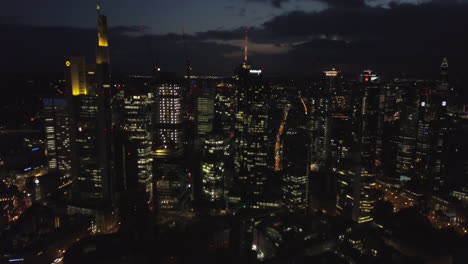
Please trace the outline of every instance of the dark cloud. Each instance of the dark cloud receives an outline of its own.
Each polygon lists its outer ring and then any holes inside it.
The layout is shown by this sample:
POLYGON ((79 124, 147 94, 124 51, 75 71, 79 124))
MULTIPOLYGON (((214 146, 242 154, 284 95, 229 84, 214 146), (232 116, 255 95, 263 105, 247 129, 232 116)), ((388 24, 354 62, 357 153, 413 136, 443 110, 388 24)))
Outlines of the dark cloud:
MULTIPOLYGON (((366 6, 366 1, 364 0, 300 0, 303 1, 310 1, 321 2, 326 4, 331 7, 336 8, 351 8, 362 7, 366 6)), ((292 0, 246 0, 249 2, 263 2, 271 4, 273 7, 278 8, 282 8, 284 3, 292 2, 292 0)))
MULTIPOLYGON (((449 57, 451 72, 465 72, 468 50, 467 20, 468 4, 460 3, 434 3, 417 5, 405 4, 392 4, 391 8, 374 7, 348 8, 330 8, 320 12, 310 12, 296 11, 274 17, 260 26, 249 28, 249 39, 252 44, 252 53, 249 58, 257 65, 264 67, 267 74, 308 74, 333 66, 340 66, 346 71, 355 72, 368 67, 388 73, 405 73, 437 72, 442 57, 449 57)), ((21 25, 0 25, 0 70, 4 72, 39 71, 63 71, 63 56, 86 56, 92 63, 95 50, 96 34, 95 29, 84 29, 61 27, 36 27, 21 25)), ((151 69, 150 46, 163 68, 172 71, 183 72, 184 64, 182 38, 179 34, 151 35, 140 32, 138 27, 114 27, 109 30, 111 39, 111 59, 113 72, 146 72, 151 69)), ((242 61, 241 48, 244 28, 226 30, 218 29, 187 35, 187 43, 195 72, 229 75, 238 62, 242 61)))
POLYGON ((214 39, 225 40, 230 40, 242 38, 244 30, 246 29, 240 28, 236 28, 238 29, 230 30, 212 30, 201 32, 196 33, 193 37, 200 40, 214 39))
POLYGON ((0 16, 0 24, 12 25, 13 24, 21 24, 23 22, 23 18, 19 16, 0 16))
POLYGON ((440 58, 447 56, 452 59, 452 68, 462 70, 463 61, 468 59, 466 47, 468 43, 468 38, 464 32, 468 25, 466 17, 468 10, 468 4, 448 4, 429 3, 420 5, 400 4, 393 4, 391 8, 374 8, 368 7, 356 9, 328 9, 321 12, 294 12, 273 18, 263 25, 264 30, 276 38, 285 41, 289 39, 305 39, 300 45, 295 45, 291 52, 291 57, 296 58, 298 64, 310 64, 311 58, 319 58, 323 66, 337 64, 359 65, 363 67, 375 67, 393 72, 420 72, 437 71, 440 58))
MULTIPOLYGON (((447 56, 451 59, 452 70, 462 71, 462 65, 468 58, 468 36, 464 33, 468 25, 468 20, 464 19, 468 11, 468 4, 458 3, 437 3, 433 2, 419 5, 393 3, 391 8, 373 7, 366 6, 359 8, 332 8, 319 12, 309 12, 297 11, 274 17, 259 27, 249 29, 249 40, 258 43, 278 43, 291 46, 290 51, 287 55, 275 55, 281 66, 290 65, 285 67, 277 67, 275 71, 280 72, 286 70, 297 71, 304 71, 308 68, 322 68, 334 65, 348 65, 356 72, 360 68, 372 67, 394 73, 405 72, 432 72, 437 71, 440 58, 447 56)), ((200 39, 215 39, 232 40, 242 38, 242 29, 224 31, 210 31, 197 34, 200 39)), ((260 63, 270 60, 263 55, 254 53, 253 58, 257 58, 260 63)))
POLYGON ((282 8, 281 7, 284 2, 289 2, 289 0, 271 0, 272 7, 273 6, 278 8, 282 8))
POLYGON ((239 11, 238 16, 243 17, 245 16, 247 10, 245 9, 247 8, 241 8, 239 11))
POLYGON ((142 25, 133 25, 131 26, 119 26, 110 28, 110 32, 111 31, 115 34, 122 34, 137 33, 141 33, 145 32, 150 29, 148 26, 142 25))
POLYGON ((314 0, 317 1, 325 3, 331 7, 346 8, 350 8, 365 7, 366 5, 366 1, 364 0, 314 0))
POLYGON ((287 2, 290 2, 290 0, 246 0, 249 2, 266 2, 270 3, 273 7, 278 8, 282 8, 282 5, 287 2))
MULTIPOLYGON (((21 25, 0 25, 0 58, 0 72, 63 72, 64 56, 85 56, 88 63, 94 63, 95 53, 96 33, 95 29, 90 29, 63 27, 40 27, 21 25)), ((138 31, 133 27, 117 27, 109 29, 110 43, 111 66, 114 73, 143 72, 150 72, 152 67, 151 52, 164 70, 178 72, 183 72, 185 60, 183 51, 182 36, 177 34, 154 35, 130 34, 138 31)), ((224 54, 233 53, 239 49, 230 45, 204 41, 191 36, 188 42, 195 72, 200 73, 225 74, 236 65, 235 59, 225 59, 224 54)))

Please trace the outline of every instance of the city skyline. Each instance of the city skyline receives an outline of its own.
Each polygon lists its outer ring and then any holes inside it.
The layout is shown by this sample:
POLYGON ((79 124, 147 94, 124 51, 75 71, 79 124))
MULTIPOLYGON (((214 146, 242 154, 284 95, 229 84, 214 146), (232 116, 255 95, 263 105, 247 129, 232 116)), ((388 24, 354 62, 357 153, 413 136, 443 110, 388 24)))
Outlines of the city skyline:
MULTIPOLYGON (((193 73, 201 74, 229 75, 242 55, 243 32, 247 27, 250 32, 250 47, 251 59, 259 66, 265 68, 265 75, 308 75, 332 67, 339 67, 345 72, 357 74, 362 70, 368 68, 391 74, 428 74, 437 72, 437 67, 430 67, 445 57, 449 58, 453 75, 462 75, 464 62, 468 60, 468 54, 465 48, 468 44, 468 39, 463 31, 468 25, 464 15, 468 9, 466 1, 414 1, 405 1, 388 3, 384 1, 354 1, 362 4, 341 6, 339 1, 318 1, 222 1, 218 2, 202 1, 198 4, 182 1, 169 8, 166 1, 126 6, 121 2, 101 1, 103 11, 109 18, 112 64, 113 73, 151 72, 151 52, 164 71, 184 73, 184 48, 182 42, 181 26, 185 29, 188 54, 192 57, 193 73), (245 7, 246 15, 228 13, 245 7), (264 20, 251 21, 253 17, 263 16, 266 11, 264 20), (158 15, 159 10, 164 10, 164 14, 158 15), (171 21, 162 23, 158 19, 171 21), (155 15, 147 16, 153 10, 155 15)), ((6 13, 0 13, 0 26, 3 30, 0 69, 5 72, 59 72, 61 66, 56 59, 66 56, 83 55, 91 59, 95 48, 90 44, 93 38, 93 0, 78 4, 68 5, 61 2, 52 8, 44 2, 39 12, 22 11, 15 4, 7 3, 6 13), (13 47, 35 44, 21 52, 13 47), (68 16, 66 11, 73 9, 73 13, 68 16)), ((32 7, 39 4, 24 1, 32 7)))
MULTIPOLYGON (((0 263, 51 264, 98 263, 161 263, 182 264, 205 263, 248 264, 299 263, 374 264, 468 263, 468 104, 465 74, 466 38, 462 33, 468 4, 465 0, 440 1, 332 0, 201 0, 198 4, 175 0, 168 7, 161 1, 161 19, 182 17, 198 21, 177 32, 161 24, 162 35, 146 25, 120 24, 136 18, 132 12, 142 8, 141 17, 154 9, 154 2, 138 1, 132 5, 102 0, 93 6, 88 1, 67 6, 56 4, 62 13, 30 26, 10 17, 11 24, 0 21, 0 29, 6 29, 5 56, 8 71, 0 64, 0 86, 5 92, 0 104, 0 263), (261 6, 264 12, 279 12, 251 25, 209 30, 204 25, 221 25, 210 13, 225 17, 225 24, 247 23, 252 17, 245 6, 261 6), (230 20, 226 14, 216 10, 241 10, 237 20, 230 20), (82 7, 93 14, 74 21, 82 7), (78 12, 59 22, 68 7, 78 12), (81 21, 94 19, 92 29, 81 21), (190 15, 178 3, 192 9, 190 15)), ((51 10, 31 14, 33 21, 51 10)))

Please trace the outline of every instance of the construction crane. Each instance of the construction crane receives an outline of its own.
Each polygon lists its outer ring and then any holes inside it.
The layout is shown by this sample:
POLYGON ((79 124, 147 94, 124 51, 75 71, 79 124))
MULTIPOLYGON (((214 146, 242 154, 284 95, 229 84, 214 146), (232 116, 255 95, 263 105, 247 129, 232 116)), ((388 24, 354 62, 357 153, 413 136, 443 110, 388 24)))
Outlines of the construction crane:
MULTIPOLYGON (((144 35, 143 38, 146 38, 147 48, 149 55, 151 60, 152 72, 155 78, 156 78, 157 74, 160 70, 159 63, 159 59, 158 61, 157 57, 155 62, 155 58, 152 45, 151 37, 148 33, 147 35, 144 35)), ((143 34, 145 34, 148 28, 149 27, 147 27, 143 25, 132 25, 132 27, 136 29, 142 33, 143 34)))
POLYGON ((191 79, 191 73, 192 69, 191 64, 191 59, 188 53, 188 51, 186 43, 186 39, 185 30, 183 26, 181 28, 182 33, 182 37, 184 53, 185 60, 186 66, 186 75, 188 79, 191 79))

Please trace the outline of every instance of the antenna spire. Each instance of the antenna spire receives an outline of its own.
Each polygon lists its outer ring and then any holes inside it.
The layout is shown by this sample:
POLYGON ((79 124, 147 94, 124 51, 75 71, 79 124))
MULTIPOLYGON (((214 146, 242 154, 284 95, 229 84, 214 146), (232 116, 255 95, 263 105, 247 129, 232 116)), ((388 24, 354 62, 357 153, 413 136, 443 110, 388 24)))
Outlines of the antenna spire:
POLYGON ((443 59, 442 65, 441 63, 441 68, 448 68, 448 61, 446 57, 443 59))
POLYGON ((188 77, 190 79, 192 67, 191 66, 191 60, 188 51, 186 41, 185 29, 182 25, 181 29, 182 31, 182 38, 183 42, 184 54, 186 62, 186 74, 188 77))
POLYGON ((244 47, 244 62, 247 63, 248 59, 248 31, 246 28, 245 32, 244 47))
POLYGON ((97 2, 96 11, 97 9, 97 14, 99 15, 102 13, 100 12, 101 8, 100 1, 99 0, 95 1, 97 2))

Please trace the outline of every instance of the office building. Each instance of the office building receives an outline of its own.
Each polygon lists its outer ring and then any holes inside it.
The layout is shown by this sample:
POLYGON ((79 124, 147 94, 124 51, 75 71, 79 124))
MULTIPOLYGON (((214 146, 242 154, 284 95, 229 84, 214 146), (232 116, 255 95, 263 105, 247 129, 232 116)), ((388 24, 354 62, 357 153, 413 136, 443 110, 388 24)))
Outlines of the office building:
POLYGON ((82 212, 94 216, 96 225, 96 232, 103 233, 115 232, 117 226, 117 214, 115 210, 116 186, 114 171, 112 135, 113 133, 111 111, 111 90, 110 79, 107 28, 107 21, 105 16, 98 14, 98 26, 96 58, 96 64, 87 65, 83 57, 72 57, 65 61, 69 99, 71 110, 71 135, 72 173, 73 185, 72 202, 67 210, 71 213, 78 213, 82 212))
POLYGON ((267 180, 268 166, 268 130, 268 108, 266 99, 268 98, 268 90, 262 76, 262 70, 254 67, 249 64, 246 57, 244 62, 241 66, 237 68, 235 75, 236 83, 236 113, 235 136, 236 151, 235 164, 237 176, 237 185, 242 186, 241 195, 246 204, 252 208, 260 208, 259 204, 263 201, 264 189, 267 180))
POLYGON ((207 201, 216 208, 223 208, 226 194, 226 186, 225 182, 226 170, 227 142, 222 136, 216 135, 210 135, 204 140, 203 149, 201 171, 203 189, 203 193, 207 201))
MULTIPOLYGON (((152 152, 151 113, 152 97, 151 93, 146 95, 129 95, 125 97, 124 104, 124 125, 123 127, 128 143, 133 145, 135 151, 125 151, 126 155, 129 156, 135 157, 134 163, 136 161, 135 171, 128 171, 127 174, 130 173, 135 174, 138 184, 138 190, 147 194, 148 198, 152 197, 153 190, 152 186, 153 176, 153 171, 152 167, 153 163, 152 152)), ((128 163, 125 167, 129 167, 128 163)), ((131 176, 127 175, 126 178, 131 176)))
POLYGON ((59 183, 61 187, 70 186, 72 182, 71 171, 71 153, 70 130, 71 127, 68 106, 65 98, 45 98, 43 101, 43 106, 44 122, 46 142, 45 141, 49 170, 52 171, 60 171, 59 176, 60 178, 59 183))

